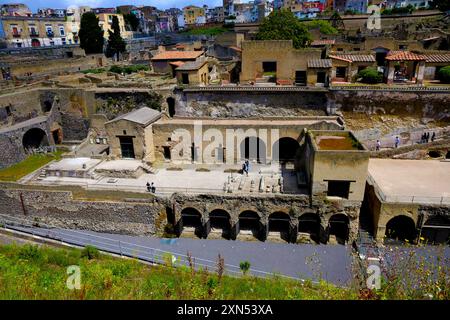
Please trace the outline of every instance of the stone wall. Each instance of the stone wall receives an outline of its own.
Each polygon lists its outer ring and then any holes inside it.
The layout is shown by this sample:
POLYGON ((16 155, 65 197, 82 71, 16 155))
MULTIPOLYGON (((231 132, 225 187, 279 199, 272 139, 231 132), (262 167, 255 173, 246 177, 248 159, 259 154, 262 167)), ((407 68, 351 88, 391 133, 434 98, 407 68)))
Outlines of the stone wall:
POLYGON ((325 115, 327 111, 328 100, 326 92, 320 91, 285 92, 263 91, 230 92, 226 91, 202 92, 185 91, 177 95, 175 113, 177 116, 190 117, 204 117, 221 118, 238 117, 242 118, 257 117, 289 117, 311 115, 325 115))
POLYGON ((94 201, 74 200, 71 191, 46 191, 11 189, 1 189, 0 194, 0 208, 8 208, 8 215, 16 216, 51 225, 72 229, 82 229, 103 232, 137 235, 153 235, 162 230, 165 224, 165 209, 164 202, 159 199, 147 200, 143 203, 119 201, 94 201))

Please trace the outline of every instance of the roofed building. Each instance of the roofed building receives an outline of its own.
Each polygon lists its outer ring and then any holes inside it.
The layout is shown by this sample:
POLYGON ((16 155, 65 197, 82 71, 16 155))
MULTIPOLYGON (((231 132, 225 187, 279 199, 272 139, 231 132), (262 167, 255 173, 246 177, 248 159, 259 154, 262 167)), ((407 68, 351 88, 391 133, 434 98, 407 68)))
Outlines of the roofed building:
POLYGON ((154 154, 153 141, 152 124, 161 117, 161 113, 158 111, 147 107, 143 107, 126 114, 119 116, 112 120, 105 123, 105 127, 108 137, 110 148, 110 154, 111 158, 141 159, 146 162, 152 162, 155 158, 154 154))
POLYGON ((368 67, 376 67, 376 60, 374 55, 368 54, 334 54, 329 56, 332 61, 331 81, 340 82, 352 82, 355 76, 362 70, 368 67))
POLYGON ((204 56, 204 51, 164 51, 158 54, 157 54, 151 59, 154 72, 159 73, 170 73, 175 77, 175 69, 182 65, 184 63, 191 61, 195 61, 200 57, 204 56))
POLYGON ((202 59, 196 61, 183 63, 178 67, 176 69, 176 77, 180 85, 208 85, 209 81, 209 75, 208 64, 206 60, 202 59))

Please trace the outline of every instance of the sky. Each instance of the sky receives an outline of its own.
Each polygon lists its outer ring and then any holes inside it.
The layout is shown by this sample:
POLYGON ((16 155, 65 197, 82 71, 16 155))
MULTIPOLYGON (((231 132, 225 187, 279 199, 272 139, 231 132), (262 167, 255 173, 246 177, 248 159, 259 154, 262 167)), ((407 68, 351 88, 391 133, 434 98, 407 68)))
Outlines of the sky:
POLYGON ((221 0, 0 0, 0 4, 13 3, 24 3, 35 13, 38 8, 66 8, 72 5, 87 5, 91 7, 115 7, 119 5, 124 5, 128 4, 135 5, 147 5, 154 6, 160 9, 166 9, 174 7, 181 8, 188 5, 194 5, 201 6, 205 4, 212 7, 217 6, 221 6, 224 2, 221 0))

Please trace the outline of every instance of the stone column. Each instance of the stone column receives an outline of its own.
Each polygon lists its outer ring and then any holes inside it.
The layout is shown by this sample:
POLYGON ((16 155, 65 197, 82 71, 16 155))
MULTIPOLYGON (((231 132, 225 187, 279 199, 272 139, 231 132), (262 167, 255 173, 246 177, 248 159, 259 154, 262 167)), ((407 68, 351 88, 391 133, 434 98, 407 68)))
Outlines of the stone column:
POLYGON ((239 221, 238 219, 234 220, 232 219, 230 220, 231 226, 230 239, 235 240, 236 240, 237 236, 238 235, 240 230, 239 225, 239 221))
POLYGON ((298 231, 298 219, 291 219, 290 223, 289 238, 289 242, 294 243, 298 242, 297 241, 298 231))
POLYGON ((319 232, 319 238, 320 242, 325 243, 327 243, 329 240, 329 222, 328 218, 323 218, 321 221, 321 226, 319 232))
POLYGON ((203 233, 203 237, 206 239, 207 238, 209 234, 211 229, 210 224, 210 219, 208 218, 204 218, 204 215, 202 218, 203 233))
POLYGON ((269 227, 268 218, 266 217, 264 217, 260 219, 260 224, 259 237, 261 241, 266 241, 269 231, 269 227))
POLYGON ((417 84, 421 84, 423 83, 425 68, 425 61, 420 61, 417 68, 417 84))
POLYGON ((388 64, 388 71, 387 82, 388 84, 392 84, 394 80, 394 74, 395 70, 394 63, 390 61, 388 64))

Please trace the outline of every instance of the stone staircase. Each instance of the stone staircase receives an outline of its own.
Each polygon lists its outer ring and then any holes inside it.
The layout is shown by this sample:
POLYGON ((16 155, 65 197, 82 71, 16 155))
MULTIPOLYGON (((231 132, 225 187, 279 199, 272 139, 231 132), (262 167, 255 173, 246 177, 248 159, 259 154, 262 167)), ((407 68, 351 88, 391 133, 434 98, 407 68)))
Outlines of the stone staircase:
POLYGON ((357 241, 356 242, 357 250, 361 259, 371 260, 370 264, 379 264, 380 255, 376 241, 372 236, 373 224, 369 215, 362 207, 360 217, 360 222, 357 241))
POLYGON ((141 166, 144 170, 145 171, 148 173, 152 174, 156 174, 159 170, 144 163, 141 166))

